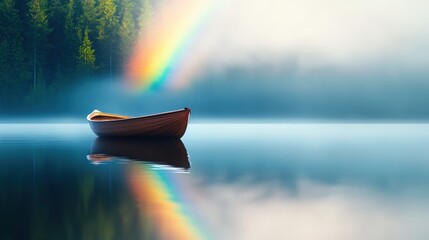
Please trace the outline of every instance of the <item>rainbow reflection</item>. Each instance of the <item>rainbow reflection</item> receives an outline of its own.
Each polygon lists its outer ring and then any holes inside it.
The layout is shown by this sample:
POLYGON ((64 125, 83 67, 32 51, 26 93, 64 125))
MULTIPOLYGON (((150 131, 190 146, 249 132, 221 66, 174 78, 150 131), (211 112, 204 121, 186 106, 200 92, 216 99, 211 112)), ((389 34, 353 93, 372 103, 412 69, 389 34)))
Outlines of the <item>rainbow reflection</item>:
POLYGON ((130 79, 131 87, 138 91, 154 89, 162 87, 175 88, 179 88, 187 84, 191 78, 199 69, 198 64, 201 53, 195 51, 196 41, 201 34, 208 20, 212 16, 217 5, 210 0, 180 0, 176 1, 172 1, 158 8, 152 18, 148 20, 147 28, 140 34, 126 67, 126 79, 130 79))
POLYGON ((178 184, 178 179, 174 177, 176 173, 172 173, 168 171, 150 169, 150 166, 141 164, 129 164, 128 180, 132 193, 136 199, 142 220, 144 229, 149 232, 154 231, 155 236, 151 235, 147 238, 182 240, 207 239, 207 236, 201 230, 202 228, 190 217, 194 214, 183 204, 186 200, 183 194, 184 192, 178 184))

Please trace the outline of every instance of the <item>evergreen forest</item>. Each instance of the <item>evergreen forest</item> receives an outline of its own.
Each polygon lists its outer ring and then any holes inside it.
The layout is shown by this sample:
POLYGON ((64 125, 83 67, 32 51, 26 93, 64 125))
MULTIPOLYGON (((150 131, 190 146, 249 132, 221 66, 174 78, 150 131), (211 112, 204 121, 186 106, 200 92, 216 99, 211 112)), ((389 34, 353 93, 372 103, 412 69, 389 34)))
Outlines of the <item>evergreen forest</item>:
POLYGON ((26 1, 0 0, 0 113, 16 113, 25 110, 36 111, 49 109, 50 97, 58 91, 85 81, 94 81, 94 76, 104 76, 108 77, 120 73, 139 33, 145 26, 152 13, 150 0, 30 0, 26 1))

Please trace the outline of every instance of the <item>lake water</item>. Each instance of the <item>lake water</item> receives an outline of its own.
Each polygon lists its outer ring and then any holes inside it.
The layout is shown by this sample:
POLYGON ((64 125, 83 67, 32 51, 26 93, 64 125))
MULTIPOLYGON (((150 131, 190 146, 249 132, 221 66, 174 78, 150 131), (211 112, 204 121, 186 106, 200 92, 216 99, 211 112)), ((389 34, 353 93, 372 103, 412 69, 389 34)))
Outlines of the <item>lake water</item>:
POLYGON ((277 123, 271 124, 201 123, 190 125, 182 141, 104 140, 96 138, 86 124, 0 124, 0 239, 230 239, 429 239, 429 124, 319 124, 277 123))

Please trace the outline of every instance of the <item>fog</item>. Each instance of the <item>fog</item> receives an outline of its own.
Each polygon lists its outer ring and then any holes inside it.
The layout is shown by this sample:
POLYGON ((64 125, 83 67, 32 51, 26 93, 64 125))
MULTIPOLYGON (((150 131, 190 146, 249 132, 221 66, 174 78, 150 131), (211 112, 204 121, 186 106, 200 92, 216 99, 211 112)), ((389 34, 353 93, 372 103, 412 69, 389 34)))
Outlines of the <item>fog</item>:
MULTIPOLYGON (((148 113, 190 106, 195 117, 241 117, 317 119, 387 119, 412 120, 429 118, 429 112, 426 107, 429 85, 427 80, 429 63, 425 49, 429 49, 429 18, 425 11, 429 4, 425 1, 389 1, 385 0, 369 1, 345 1, 336 0, 326 1, 308 0, 304 1, 256 0, 247 1, 235 0, 231 1, 206 1, 211 14, 184 57, 184 68, 198 68, 187 78, 187 85, 178 89, 167 88, 131 96, 121 85, 120 77, 113 83, 118 85, 112 88, 112 83, 97 84, 82 87, 74 98, 82 99, 74 111, 81 111, 81 106, 131 114, 148 113), (95 99, 91 97, 94 91, 106 93, 95 99)), ((182 0, 183 4, 192 4, 192 1, 182 0)), ((161 5, 158 9, 169 8, 161 5)))
POLYGON ((388 80, 382 72, 352 74, 324 71, 303 75, 290 70, 271 70, 267 67, 260 66, 252 69, 232 68, 220 73, 215 71, 211 75, 202 77, 185 89, 175 90, 162 89, 142 94, 131 95, 126 91, 119 78, 113 81, 105 80, 98 80, 76 88, 68 92, 65 105, 70 112, 82 116, 95 109, 132 115, 137 115, 165 111, 187 107, 191 108, 193 117, 202 118, 256 118, 319 119, 363 120, 367 119, 387 120, 423 120, 429 118, 429 113, 426 106, 428 84, 423 76, 413 73, 406 76, 398 76, 392 75, 388 80))
MULTIPOLYGON (((252 0, 212 1, 206 0, 209 17, 201 24, 199 34, 193 38, 181 60, 181 65, 188 73, 186 83, 179 88, 162 87, 153 91, 142 91, 133 95, 126 87, 124 76, 95 78, 87 83, 59 92, 53 104, 64 117, 80 118, 95 109, 131 115, 139 115, 189 107, 195 118, 248 118, 358 120, 427 120, 429 116, 427 105, 429 88, 428 75, 429 63, 427 59, 429 46, 429 16, 426 12, 429 2, 421 0, 401 0, 349 1, 331 0, 327 1, 307 0, 301 1, 267 0, 252 0)), ((154 7, 155 11, 168 13, 169 1, 165 0, 154 7)), ((193 0, 181 0, 181 4, 193 4, 193 0)), ((166 19, 174 25, 174 19, 166 19)))
POLYGON ((298 1, 270 0, 266 1, 258 0, 245 1, 241 0, 233 0, 221 6, 209 27, 211 42, 205 38, 200 44, 212 50, 209 58, 211 63, 222 67, 232 65, 255 65, 264 62, 281 68, 285 67, 284 59, 295 59, 295 69, 301 72, 307 72, 320 69, 336 69, 341 71, 356 72, 377 69, 381 66, 385 71, 392 67, 401 67, 396 70, 415 70, 427 68, 429 64, 422 50, 428 47, 429 16, 425 12, 429 4, 425 1, 419 0, 406 1, 402 0, 348 1, 332 0, 326 1, 310 0, 298 1))

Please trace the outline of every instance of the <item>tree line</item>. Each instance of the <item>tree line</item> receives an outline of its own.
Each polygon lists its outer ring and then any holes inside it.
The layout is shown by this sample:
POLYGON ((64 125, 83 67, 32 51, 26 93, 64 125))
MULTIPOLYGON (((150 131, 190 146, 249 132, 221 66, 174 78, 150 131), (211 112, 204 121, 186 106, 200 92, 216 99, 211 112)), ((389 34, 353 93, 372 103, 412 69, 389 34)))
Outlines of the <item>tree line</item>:
POLYGON ((32 0, 26 1, 0 0, 0 112, 17 112, 30 108, 40 108, 49 102, 48 97, 56 91, 89 79, 94 76, 111 76, 120 72, 140 30, 144 29, 152 13, 152 8, 150 0, 32 0))

